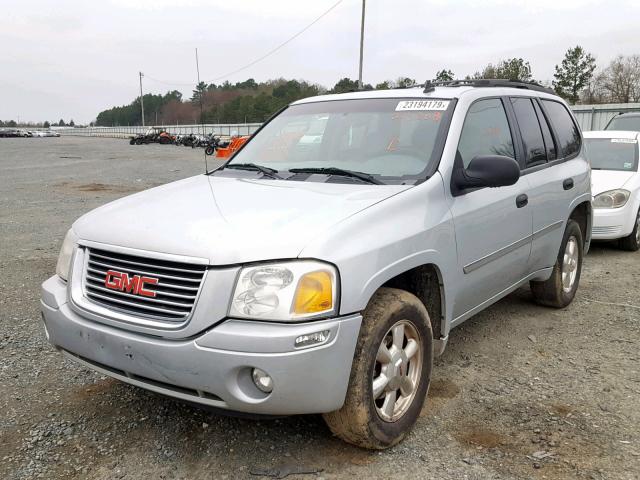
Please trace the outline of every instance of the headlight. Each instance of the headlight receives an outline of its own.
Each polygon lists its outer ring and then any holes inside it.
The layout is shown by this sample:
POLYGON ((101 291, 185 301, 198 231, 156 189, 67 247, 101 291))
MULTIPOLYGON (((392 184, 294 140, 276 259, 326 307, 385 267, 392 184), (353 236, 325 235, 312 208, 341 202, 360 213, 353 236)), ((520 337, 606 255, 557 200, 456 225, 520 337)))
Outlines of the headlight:
POLYGON ((229 313, 230 317, 271 320, 276 321, 293 321, 334 314, 337 309, 338 278, 336 269, 332 266, 321 262, 303 260, 246 267, 241 270, 236 283, 229 313))
POLYGON ((64 240, 60 251, 56 268, 56 274, 66 281, 68 277, 72 255, 78 239, 78 238, 71 228, 67 233, 64 240))
POLYGON ((592 204, 594 208, 620 208, 626 204, 630 196, 630 191, 621 189, 613 190, 601 193, 595 196, 592 204))

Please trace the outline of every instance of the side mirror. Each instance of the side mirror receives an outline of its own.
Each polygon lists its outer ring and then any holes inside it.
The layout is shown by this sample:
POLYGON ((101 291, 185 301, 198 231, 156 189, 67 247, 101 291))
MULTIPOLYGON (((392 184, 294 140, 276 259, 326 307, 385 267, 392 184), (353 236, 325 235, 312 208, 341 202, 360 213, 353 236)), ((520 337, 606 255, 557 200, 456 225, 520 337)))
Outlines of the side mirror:
POLYGON ((514 159, 509 157, 496 155, 488 155, 484 156, 477 156, 473 158, 466 169, 462 168, 455 168, 453 174, 453 182, 456 188, 461 191, 473 188, 509 186, 516 183, 520 176, 520 166, 514 159))

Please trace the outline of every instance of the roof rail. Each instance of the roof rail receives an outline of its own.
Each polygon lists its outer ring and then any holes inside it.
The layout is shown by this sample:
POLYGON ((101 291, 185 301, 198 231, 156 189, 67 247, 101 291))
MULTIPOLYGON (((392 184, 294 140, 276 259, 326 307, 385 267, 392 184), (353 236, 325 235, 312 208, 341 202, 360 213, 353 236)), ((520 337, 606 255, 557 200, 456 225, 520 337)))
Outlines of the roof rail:
POLYGON ((416 85, 414 86, 424 87, 424 92, 427 93, 433 90, 436 86, 455 87, 465 86, 476 87, 503 87, 524 89, 543 92, 556 95, 554 91, 535 82, 529 82, 516 80, 500 79, 465 79, 463 80, 439 81, 427 81, 422 85, 416 85))

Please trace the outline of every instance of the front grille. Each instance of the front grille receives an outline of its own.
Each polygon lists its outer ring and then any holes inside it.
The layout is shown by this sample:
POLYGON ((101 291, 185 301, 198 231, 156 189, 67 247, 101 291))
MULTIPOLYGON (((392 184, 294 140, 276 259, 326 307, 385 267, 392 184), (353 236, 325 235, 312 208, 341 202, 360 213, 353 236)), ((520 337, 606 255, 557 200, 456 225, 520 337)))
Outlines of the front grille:
POLYGON ((93 248, 87 248, 87 258, 84 277, 84 293, 89 300, 104 307, 136 316, 178 322, 183 321, 192 313, 206 269, 205 265, 183 263, 124 254, 93 248), (150 284, 144 288, 156 293, 155 297, 139 295, 129 291, 106 288, 107 273, 111 270, 126 274, 131 278, 137 275, 158 279, 157 284, 150 284))
POLYGON ((620 226, 594 226, 592 229, 592 233, 598 235, 609 235, 616 234, 620 232, 622 227, 620 226))

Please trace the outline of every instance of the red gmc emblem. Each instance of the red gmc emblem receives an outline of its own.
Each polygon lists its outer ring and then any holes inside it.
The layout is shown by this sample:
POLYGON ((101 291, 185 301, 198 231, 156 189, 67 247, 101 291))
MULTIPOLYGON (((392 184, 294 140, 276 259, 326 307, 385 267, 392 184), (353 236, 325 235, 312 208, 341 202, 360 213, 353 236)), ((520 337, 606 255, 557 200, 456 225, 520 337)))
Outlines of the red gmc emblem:
POLYGON ((127 293, 131 293, 148 297, 156 297, 156 292, 154 291, 145 289, 145 284, 157 285, 159 279, 155 278, 137 275, 130 277, 127 273, 110 270, 106 272, 105 282, 105 286, 110 289, 122 291, 127 293))

